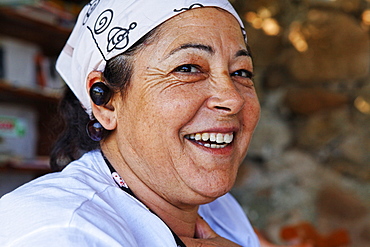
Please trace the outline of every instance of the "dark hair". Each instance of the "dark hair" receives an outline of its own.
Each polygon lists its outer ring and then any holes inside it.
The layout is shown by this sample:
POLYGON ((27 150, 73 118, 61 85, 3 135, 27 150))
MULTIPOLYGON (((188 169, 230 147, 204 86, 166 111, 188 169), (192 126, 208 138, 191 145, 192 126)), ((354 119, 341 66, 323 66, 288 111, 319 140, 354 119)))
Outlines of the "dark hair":
MULTIPOLYGON (((59 104, 58 114, 59 116, 56 122, 60 125, 62 130, 59 135, 54 145, 50 155, 50 166, 53 171, 60 171, 71 162, 79 158, 86 152, 100 148, 100 143, 90 139, 86 131, 86 126, 90 119, 88 115, 82 107, 80 102, 69 87, 67 86, 59 104)), ((157 37, 158 29, 157 27, 144 36, 125 52, 107 61, 107 63, 103 74, 106 84, 115 92, 122 91, 124 96, 133 72, 134 60, 135 54, 139 51, 146 45, 152 42, 157 37)), ((109 131, 105 130, 105 136, 109 135, 109 131)))

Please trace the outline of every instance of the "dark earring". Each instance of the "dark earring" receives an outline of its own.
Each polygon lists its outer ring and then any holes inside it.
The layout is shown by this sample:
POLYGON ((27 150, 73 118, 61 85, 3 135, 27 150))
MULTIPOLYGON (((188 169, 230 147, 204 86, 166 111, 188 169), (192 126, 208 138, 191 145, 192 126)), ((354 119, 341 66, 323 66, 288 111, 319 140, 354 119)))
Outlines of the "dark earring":
POLYGON ((86 127, 86 130, 89 137, 94 141, 98 142, 102 140, 103 138, 104 130, 105 130, 103 126, 95 119, 89 121, 86 127))
POLYGON ((91 86, 90 91, 90 96, 95 105, 99 105, 97 106, 105 105, 108 103, 112 95, 111 91, 107 85, 102 82, 97 82, 91 86))

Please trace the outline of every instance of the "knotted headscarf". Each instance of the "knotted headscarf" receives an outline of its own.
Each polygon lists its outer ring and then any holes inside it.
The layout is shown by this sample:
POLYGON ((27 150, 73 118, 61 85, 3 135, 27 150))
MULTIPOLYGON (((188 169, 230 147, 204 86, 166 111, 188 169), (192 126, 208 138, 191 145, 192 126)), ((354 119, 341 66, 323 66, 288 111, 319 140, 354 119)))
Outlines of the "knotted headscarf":
POLYGON ((77 22, 68 40, 57 61, 56 68, 64 80, 78 98, 88 114, 91 118, 92 113, 89 95, 86 89, 86 80, 89 73, 94 70, 103 72, 107 61, 117 55, 122 53, 128 49, 146 34, 159 25, 174 16, 190 9, 202 7, 217 7, 225 10, 232 14, 239 22, 242 29, 244 30, 242 22, 235 10, 227 0, 93 0, 85 6, 79 15, 77 22))

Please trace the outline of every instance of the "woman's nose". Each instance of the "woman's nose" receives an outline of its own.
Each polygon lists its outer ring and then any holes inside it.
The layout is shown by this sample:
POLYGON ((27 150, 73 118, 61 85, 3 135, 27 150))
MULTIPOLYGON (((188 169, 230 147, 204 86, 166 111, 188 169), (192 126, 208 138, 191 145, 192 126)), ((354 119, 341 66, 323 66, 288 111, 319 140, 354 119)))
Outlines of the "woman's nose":
POLYGON ((211 90, 212 93, 210 97, 207 101, 207 107, 212 110, 220 111, 228 115, 232 115, 238 113, 243 107, 245 103, 245 99, 235 85, 229 76, 226 79, 226 75, 223 79, 219 78, 216 82, 212 83, 211 90))

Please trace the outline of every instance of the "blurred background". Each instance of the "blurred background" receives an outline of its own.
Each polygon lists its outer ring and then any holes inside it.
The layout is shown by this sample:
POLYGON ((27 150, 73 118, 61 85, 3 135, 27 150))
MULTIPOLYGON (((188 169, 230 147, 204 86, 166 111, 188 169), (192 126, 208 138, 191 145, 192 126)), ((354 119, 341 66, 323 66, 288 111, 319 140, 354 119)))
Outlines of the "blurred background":
MULTIPOLYGON (((370 0, 235 0, 231 2, 244 20, 255 65, 255 81, 262 108, 261 118, 247 156, 240 169, 237 181, 232 193, 241 204, 252 223, 269 241, 279 244, 309 242, 318 247, 337 247, 342 246, 363 247, 370 246, 370 75, 370 0)), ((54 63, 68 36, 79 10, 88 1, 68 0, 0 0, 0 195, 35 177, 50 172, 47 165, 50 148, 55 137, 55 113, 63 82, 55 72, 54 63)))

